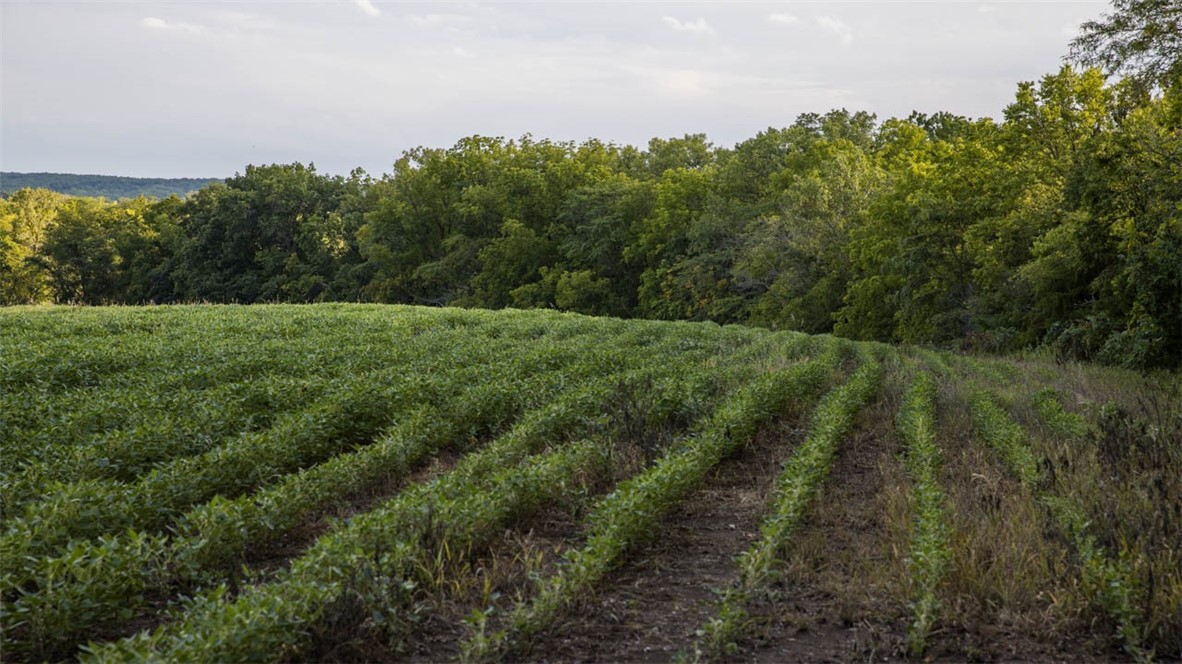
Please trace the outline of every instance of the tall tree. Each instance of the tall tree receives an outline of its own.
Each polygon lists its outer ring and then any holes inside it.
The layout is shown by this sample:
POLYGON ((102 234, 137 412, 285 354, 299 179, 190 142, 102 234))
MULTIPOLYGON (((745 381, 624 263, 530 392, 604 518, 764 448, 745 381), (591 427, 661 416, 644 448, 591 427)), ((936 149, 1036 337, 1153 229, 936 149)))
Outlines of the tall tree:
POLYGON ((182 224, 189 239, 178 255, 175 276, 186 298, 223 302, 308 301, 333 298, 329 289, 336 265, 332 259, 346 249, 340 217, 335 214, 348 188, 344 178, 318 175, 313 166, 293 165, 248 166, 245 172, 201 190, 184 204, 182 224))
POLYGON ((50 282, 42 257, 47 234, 56 220, 58 209, 66 202, 66 197, 45 189, 34 189, 24 188, 5 199, 0 199, 0 304, 27 304, 47 301, 51 296, 50 282))
POLYGON ((847 251, 851 229, 863 221, 871 199, 877 194, 882 181, 881 172, 869 155, 847 139, 825 140, 812 145, 801 160, 779 175, 784 188, 779 197, 779 212, 754 220, 743 234, 743 247, 734 269, 736 286, 754 300, 750 321, 759 324, 814 333, 830 332, 852 271, 847 251))
POLYGON ((1175 0, 1113 0, 1113 11, 1096 20, 1085 22, 1081 27, 1081 34, 1071 42, 1069 58, 1082 65, 1101 68, 1109 73, 1128 76, 1144 88, 1177 86, 1182 78, 1182 4, 1175 0))

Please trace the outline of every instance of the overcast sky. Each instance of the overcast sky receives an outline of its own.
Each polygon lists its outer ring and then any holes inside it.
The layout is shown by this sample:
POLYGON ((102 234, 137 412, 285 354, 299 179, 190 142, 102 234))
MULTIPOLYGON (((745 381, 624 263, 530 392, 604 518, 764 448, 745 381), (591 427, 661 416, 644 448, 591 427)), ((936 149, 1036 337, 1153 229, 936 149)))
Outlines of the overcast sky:
POLYGON ((374 175, 385 173, 403 150, 419 145, 446 147, 471 134, 581 141, 588 138, 643 146, 650 138, 705 132, 716 145, 730 146, 768 127, 790 125, 799 113, 843 108, 875 112, 880 120, 917 110, 999 118, 1019 83, 1056 71, 1079 24, 1109 10, 1106 2, 476 3, 340 2, 0 2, 2 49, 0 164, 3 170, 94 173, 155 177, 224 177, 251 163, 313 161, 321 172, 344 173, 359 165, 374 175))

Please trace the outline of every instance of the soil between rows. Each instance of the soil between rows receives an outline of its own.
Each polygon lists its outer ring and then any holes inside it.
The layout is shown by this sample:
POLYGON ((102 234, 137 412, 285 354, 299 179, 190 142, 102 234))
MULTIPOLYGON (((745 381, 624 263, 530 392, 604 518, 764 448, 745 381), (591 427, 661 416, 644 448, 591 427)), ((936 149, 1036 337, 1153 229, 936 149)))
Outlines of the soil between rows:
POLYGON ((907 627, 906 570, 902 561, 910 535, 909 483, 898 461, 899 441, 890 428, 898 405, 896 392, 884 389, 881 397, 860 410, 850 433, 841 438, 831 471, 806 518, 785 551, 782 577, 763 600, 752 607, 751 613, 758 626, 753 642, 744 643, 731 660, 738 662, 878 662, 899 660, 907 627))
POLYGON ((769 427, 739 453, 722 463, 700 488, 691 494, 659 527, 660 536, 632 554, 627 563, 608 577, 599 592, 568 612, 565 617, 537 639, 532 649, 520 661, 557 663, 610 662, 668 662, 680 653, 689 653, 697 630, 716 613, 718 593, 732 582, 736 570, 734 559, 758 537, 758 523, 766 508, 773 480, 803 434, 786 423, 769 427))

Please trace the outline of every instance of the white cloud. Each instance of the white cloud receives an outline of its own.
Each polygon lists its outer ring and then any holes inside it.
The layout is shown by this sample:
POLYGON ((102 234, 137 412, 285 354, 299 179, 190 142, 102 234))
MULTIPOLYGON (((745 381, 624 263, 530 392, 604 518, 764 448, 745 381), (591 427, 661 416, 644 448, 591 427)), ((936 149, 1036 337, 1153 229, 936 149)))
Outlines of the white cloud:
POLYGON ((704 18, 699 18, 695 21, 689 22, 683 22, 674 17, 668 16, 663 16, 662 20, 674 30, 679 31, 706 34, 714 34, 713 28, 706 22, 704 18))
POLYGON ((469 58, 473 57, 473 54, 463 47, 458 46, 452 49, 453 55, 459 58, 469 58))
POLYGON ((793 25, 798 24, 801 22, 800 18, 794 15, 786 13, 772 13, 767 16, 767 21, 774 23, 786 25, 793 25))
POLYGON ((850 45, 853 41, 853 34, 851 28, 841 20, 827 16, 823 16, 816 19, 819 26, 835 34, 843 45, 850 45))
POLYGON ((171 22, 155 17, 146 17, 140 21, 140 25, 145 28, 153 30, 161 30, 187 32, 191 34, 201 34, 205 32, 205 28, 201 26, 186 23, 176 22, 171 22))
POLYGON ((354 3, 361 11, 370 16, 379 16, 382 12, 369 0, 354 0, 354 3))

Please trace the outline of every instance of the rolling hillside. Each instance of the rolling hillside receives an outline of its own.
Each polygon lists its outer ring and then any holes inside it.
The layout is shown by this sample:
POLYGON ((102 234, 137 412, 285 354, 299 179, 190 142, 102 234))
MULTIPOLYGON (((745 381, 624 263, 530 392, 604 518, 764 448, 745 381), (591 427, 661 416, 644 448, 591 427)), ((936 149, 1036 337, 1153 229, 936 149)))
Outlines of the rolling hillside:
POLYGON ((0 176, 0 194, 9 194, 24 188, 42 188, 73 196, 101 197, 112 200, 142 196, 153 198, 165 198, 172 195, 183 196, 219 180, 214 178, 138 178, 118 176, 83 174, 2 172, 0 176))
POLYGON ((993 360, 714 323, 631 321, 552 312, 331 304, 96 308, 14 307, 0 310, 0 490, 4 661, 768 661, 966 660, 1103 661, 1177 656, 1182 638, 1182 419, 1177 378, 1024 357, 993 360))

